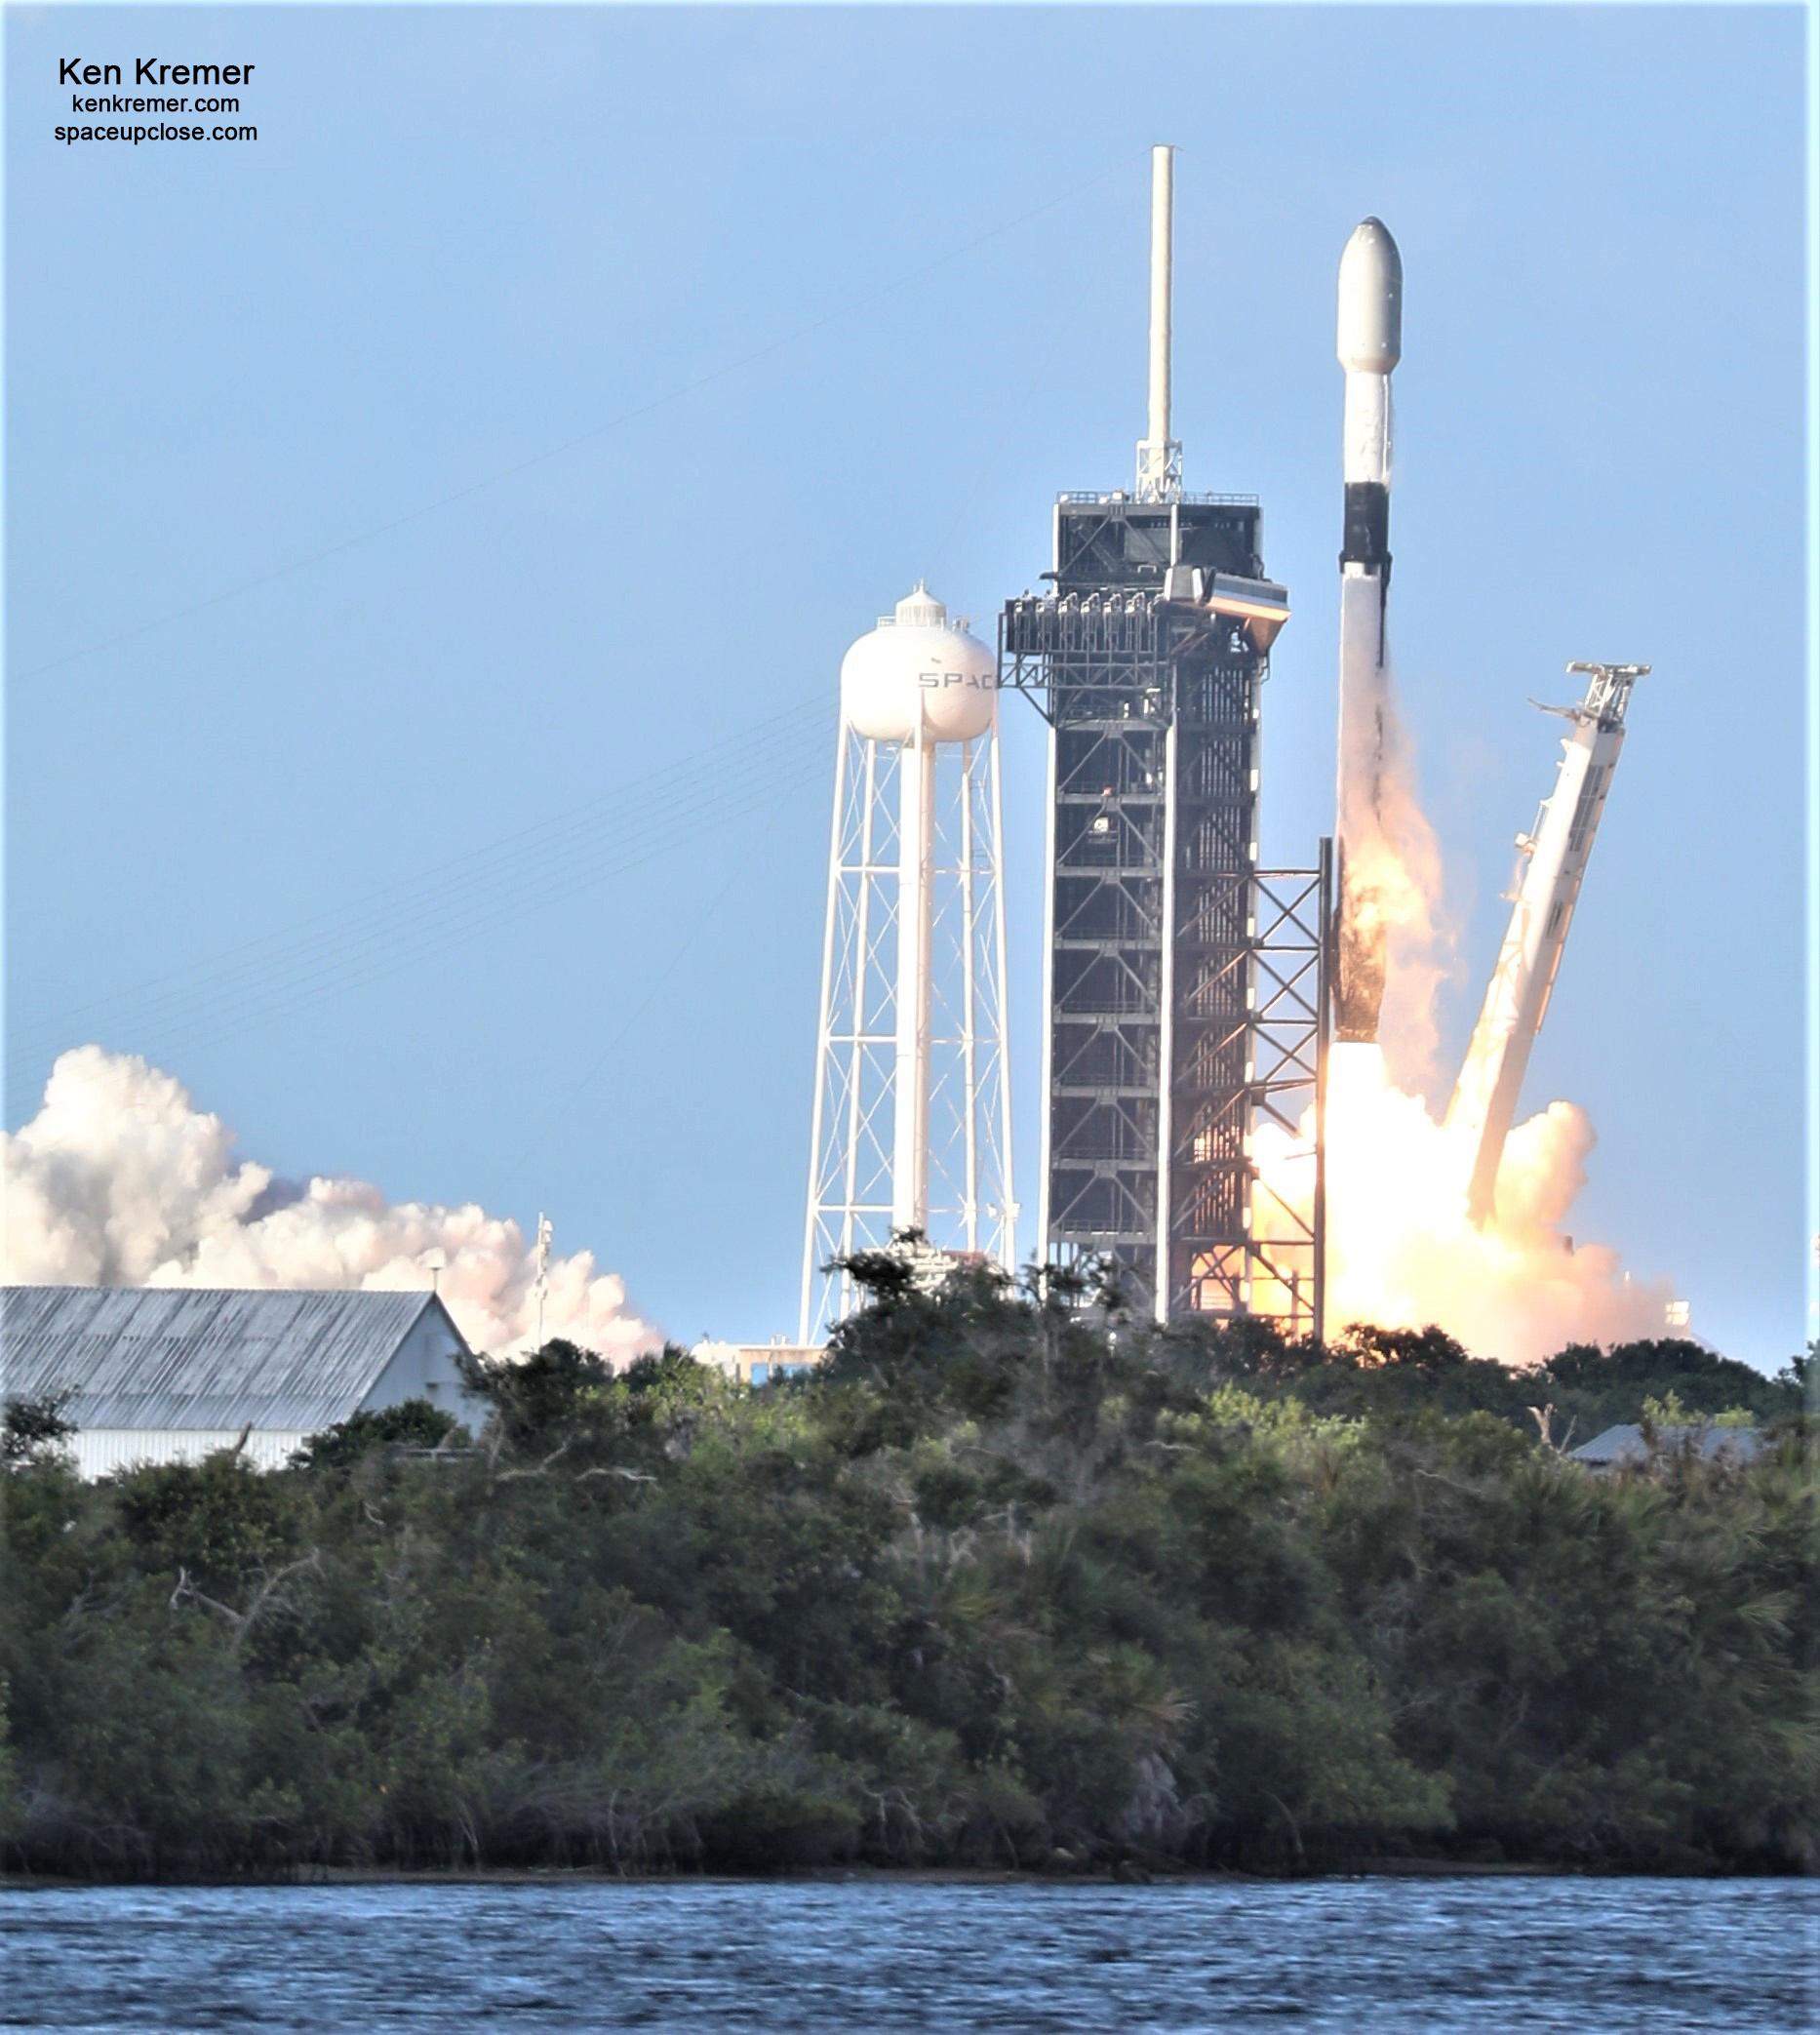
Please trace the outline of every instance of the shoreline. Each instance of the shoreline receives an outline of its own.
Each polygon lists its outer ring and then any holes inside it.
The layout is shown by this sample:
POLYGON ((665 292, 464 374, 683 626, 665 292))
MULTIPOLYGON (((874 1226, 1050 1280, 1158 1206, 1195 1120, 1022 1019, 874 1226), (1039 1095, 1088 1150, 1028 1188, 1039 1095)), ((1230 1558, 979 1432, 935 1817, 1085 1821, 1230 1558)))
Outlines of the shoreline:
POLYGON ((1742 1874, 1721 1870, 1656 1873, 1529 1862, 1481 1862, 1413 1857, 1365 1860, 1340 1867, 1276 1873, 1226 1868, 1096 1869, 1074 1872, 1002 1867, 852 1865, 802 1868, 774 1873, 618 1873, 603 1867, 312 1867, 266 1875, 175 1875, 167 1877, 90 1877, 0 1871, 0 1894, 30 1891, 131 1887, 146 1889, 252 1888, 612 1886, 624 1888, 901 1885, 1124 1888, 1134 1891, 1189 1885, 1281 1886, 1362 1879, 1522 1879, 1570 1877, 1618 1880, 1800 1878, 1803 1875, 1742 1874))

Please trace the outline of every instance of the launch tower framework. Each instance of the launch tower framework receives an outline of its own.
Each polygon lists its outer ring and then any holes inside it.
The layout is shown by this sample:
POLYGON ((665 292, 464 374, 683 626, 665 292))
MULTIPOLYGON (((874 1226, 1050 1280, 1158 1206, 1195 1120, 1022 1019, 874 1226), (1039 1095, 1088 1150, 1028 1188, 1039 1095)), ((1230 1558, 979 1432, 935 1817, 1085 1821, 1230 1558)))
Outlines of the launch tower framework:
POLYGON ((1313 1101, 1325 1029, 1325 871, 1276 872, 1284 899, 1259 890, 1257 831, 1259 698, 1270 643, 1287 614, 1286 594, 1263 577, 1259 504, 1250 497, 1064 495, 1055 507, 1052 591, 1009 601, 1001 618, 1001 681, 1033 696, 1049 723, 1044 1139, 1039 1237, 1052 1260, 1092 1255, 1112 1264, 1128 1304, 1161 1320, 1265 1313, 1297 1333, 1320 1333, 1320 1214, 1254 1224, 1251 1129, 1259 1102, 1286 1119, 1286 1091, 1305 1083, 1313 1101))

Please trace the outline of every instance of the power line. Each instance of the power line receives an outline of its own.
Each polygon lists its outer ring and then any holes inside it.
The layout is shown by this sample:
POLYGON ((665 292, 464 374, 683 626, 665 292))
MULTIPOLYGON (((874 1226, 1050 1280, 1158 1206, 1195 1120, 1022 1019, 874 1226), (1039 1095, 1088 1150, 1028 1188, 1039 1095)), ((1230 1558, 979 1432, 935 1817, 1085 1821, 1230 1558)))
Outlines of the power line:
MULTIPOLYGON (((506 1177, 523 1179, 523 1167, 543 1138, 557 1115, 572 1108, 651 1008, 730 894, 746 867, 736 859, 732 862, 727 877, 692 922, 663 969, 650 978, 645 995, 628 1013, 577 1077, 545 1111, 538 1129, 506 1168, 506 1177)), ((772 807, 783 802, 781 792, 772 807)))
POLYGON ((408 875, 354 900, 149 978, 129 988, 36 1018, 14 1032, 19 1051, 40 1050, 113 1011, 128 1015, 135 1024, 206 994, 223 996, 315 967, 326 953, 348 954, 447 920, 470 916, 477 901, 616 846, 616 837, 649 824, 644 815, 655 804, 677 814, 711 813, 715 803, 753 772, 793 765, 820 736, 828 701, 818 695, 592 800, 582 813, 537 823, 408 875), (732 773, 703 784, 703 769, 731 750, 732 773))
POLYGON ((613 877, 623 876, 661 858, 686 839, 769 803, 780 787, 798 789, 824 766, 819 756, 799 758, 793 771, 766 773, 716 796, 672 808, 667 826, 648 832, 646 843, 606 861, 583 862, 562 880, 495 897, 480 912, 452 911, 397 937, 373 939, 323 966, 282 969, 211 1005, 207 1012, 176 1017, 162 1028, 151 1026, 138 1049, 167 1058, 281 1019, 328 996, 351 993, 436 954, 562 902, 613 877))
POLYGON ((902 292, 967 255, 1074 200, 1128 162, 1123 153, 1088 179, 862 295, 853 298, 718 367, 631 407, 561 442, 323 547, 301 555, 226 589, 12 674, 15 683, 40 676, 136 640, 151 631, 189 618, 334 558, 524 473, 701 391, 902 292))

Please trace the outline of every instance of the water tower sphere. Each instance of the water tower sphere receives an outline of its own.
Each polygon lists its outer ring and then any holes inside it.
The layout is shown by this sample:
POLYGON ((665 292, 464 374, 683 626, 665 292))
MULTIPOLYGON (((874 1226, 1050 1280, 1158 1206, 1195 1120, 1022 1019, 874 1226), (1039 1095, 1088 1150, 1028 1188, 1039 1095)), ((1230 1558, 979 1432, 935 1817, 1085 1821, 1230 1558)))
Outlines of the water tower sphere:
POLYGON ((989 732, 996 723, 997 670, 994 653, 963 627, 948 621, 945 606, 919 581, 912 593, 896 605, 894 617, 853 644, 844 658, 841 671, 842 713, 846 724, 861 738, 904 742, 915 738, 920 725, 926 741, 946 742, 976 739, 989 732))

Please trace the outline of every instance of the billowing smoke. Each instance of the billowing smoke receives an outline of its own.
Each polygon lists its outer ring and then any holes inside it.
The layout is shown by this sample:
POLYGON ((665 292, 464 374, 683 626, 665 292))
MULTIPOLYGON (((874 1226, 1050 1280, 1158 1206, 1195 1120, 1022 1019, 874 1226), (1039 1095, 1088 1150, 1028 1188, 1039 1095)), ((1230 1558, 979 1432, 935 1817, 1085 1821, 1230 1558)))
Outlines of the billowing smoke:
MULTIPOLYGON (((1327 1119, 1327 1321, 1330 1333, 1355 1320, 1401 1328, 1437 1323, 1478 1354, 1510 1363, 1535 1362, 1573 1341, 1602 1342, 1662 1334, 1671 1288, 1634 1280, 1609 1247, 1574 1243, 1566 1225, 1596 1136, 1582 1108, 1560 1099, 1513 1129, 1503 1152, 1494 1216, 1481 1228, 1468 1216, 1467 1195, 1475 1155, 1471 1138, 1448 1133, 1423 1098, 1435 1081, 1437 992, 1456 972, 1443 907, 1443 869, 1435 838, 1416 794, 1411 750, 1386 685, 1382 724, 1372 732, 1378 770, 1368 823, 1358 823, 1348 854, 1348 895, 1368 901, 1371 928, 1384 958, 1384 990, 1376 1044, 1341 1043, 1330 1050, 1327 1119)), ((1289 1233, 1271 1214, 1274 1199, 1306 1216, 1311 1193, 1312 1109, 1297 1141, 1261 1128, 1253 1151, 1266 1191, 1257 1198, 1260 1234, 1289 1233)))
MULTIPOLYGON (((1377 1047, 1353 1043, 1332 1048, 1328 1087, 1327 1320, 1331 1334, 1354 1320, 1395 1327, 1442 1326, 1476 1354, 1514 1364, 1536 1362, 1576 1340, 1601 1343, 1662 1335, 1670 1287, 1633 1280, 1609 1247, 1575 1243, 1563 1227, 1596 1137, 1583 1109, 1558 1100, 1514 1129, 1505 1148, 1495 1217, 1481 1229, 1468 1218, 1466 1193, 1473 1149, 1435 1120, 1423 1098, 1398 1088, 1377 1047)), ((1293 1206, 1305 1208, 1310 1169, 1286 1136, 1259 1133, 1255 1151, 1261 1174, 1293 1206)))
MULTIPOLYGON (((1376 1034, 1398 1085, 1413 1090, 1432 1079, 1438 1041, 1436 1015, 1440 991, 1452 971, 1451 944, 1442 921, 1443 872, 1437 837, 1416 796, 1413 747, 1398 710, 1394 671, 1387 663, 1366 682, 1348 668, 1342 674, 1343 695, 1371 700, 1371 713, 1355 712, 1341 724, 1338 833, 1342 846, 1342 987, 1357 981, 1365 1003, 1377 1011, 1376 1034)), ((1353 635, 1342 633, 1343 659, 1363 655, 1353 635)), ((1348 581, 1348 589, 1362 587, 1375 599, 1375 581, 1348 581)))
MULTIPOLYGON (((3 1272, 8 1283, 298 1289, 428 1290, 436 1253, 444 1257, 437 1289, 473 1348, 496 1354, 518 1353, 534 1342, 538 1321, 535 1252, 515 1221, 492 1217, 476 1205, 391 1204, 368 1181, 324 1176, 300 1185, 280 1181, 268 1167, 234 1158, 234 1134, 218 1116, 198 1110, 179 1082, 139 1058, 86 1045, 58 1057, 37 1115, 13 1136, 0 1136, 5 1204, 3 1272)), ((627 1309, 623 1283, 584 1252, 549 1260, 542 1313, 545 1337, 566 1337, 620 1363, 660 1344, 661 1335, 627 1309)))

